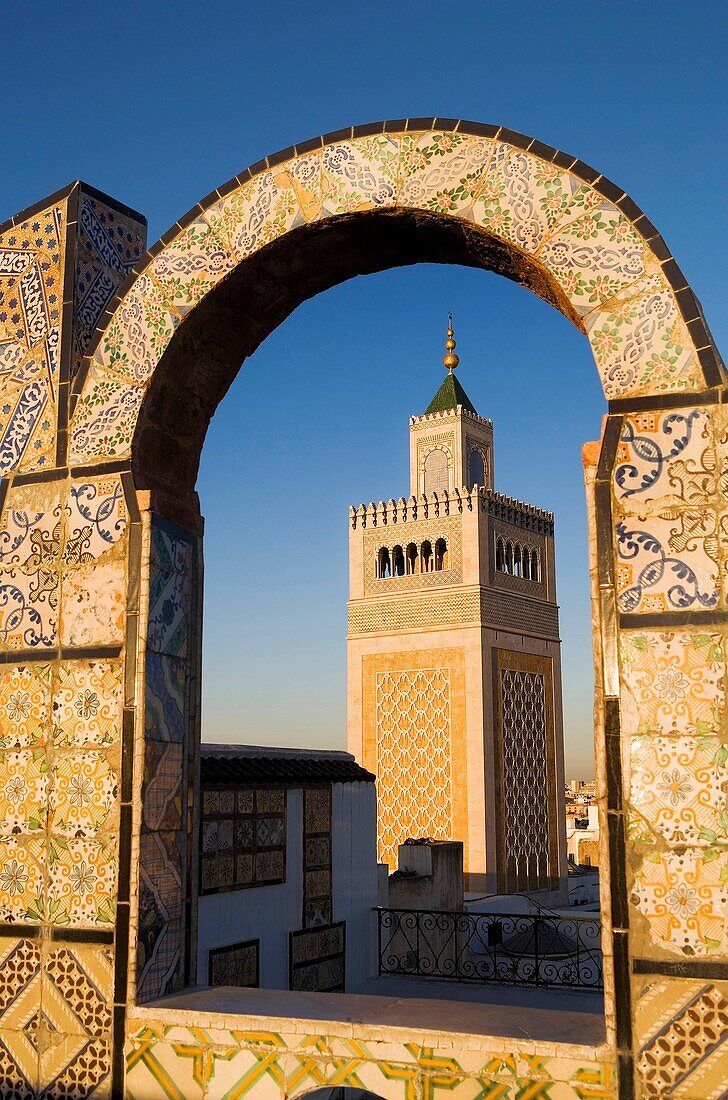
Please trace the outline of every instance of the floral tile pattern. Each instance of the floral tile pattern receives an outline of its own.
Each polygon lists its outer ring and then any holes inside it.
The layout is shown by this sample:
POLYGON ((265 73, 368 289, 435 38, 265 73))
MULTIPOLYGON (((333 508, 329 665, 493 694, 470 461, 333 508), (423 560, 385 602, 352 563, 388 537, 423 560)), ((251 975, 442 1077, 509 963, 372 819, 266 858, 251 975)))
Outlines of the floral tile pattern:
POLYGON ((123 700, 122 664, 118 661, 77 661, 60 662, 53 692, 53 740, 56 747, 75 747, 108 746, 120 741, 123 700))
POLYGON ((44 840, 31 834, 0 838, 0 921, 7 923, 18 922, 39 922, 44 911, 44 902, 43 898, 46 857, 44 840))
POLYGON ((52 785, 48 802, 50 813, 50 828, 53 835, 71 837, 94 837, 100 828, 114 828, 116 824, 118 785, 117 773, 105 753, 93 751, 63 751, 55 755, 52 771, 52 785))
POLYGON ((49 913, 55 923, 79 926, 109 925, 114 920, 117 859, 116 845, 113 839, 102 841, 54 838, 49 843, 48 852, 50 876, 49 891, 49 913))
POLYGON ((45 744, 49 734, 51 706, 50 665, 35 664, 0 668, 0 749, 28 747, 45 744))
POLYGON ((73 461, 88 461, 93 457, 127 454, 143 390, 181 318, 239 262, 288 231, 315 219, 395 206, 421 209, 467 220, 510 245, 532 255, 584 322, 607 396, 698 389, 703 382, 696 352, 659 263, 619 208, 569 172, 509 144, 448 130, 381 134, 337 142, 261 172, 206 209, 196 221, 178 234, 135 281, 109 324, 77 408, 71 432, 73 461))
POLYGON ((95 359, 89 370, 85 385, 76 405, 71 428, 70 445, 71 460, 76 463, 89 462, 100 456, 109 457, 126 455, 129 447, 144 394, 144 389, 110 373, 95 359))
POLYGON ((63 559, 64 565, 81 565, 96 560, 113 548, 125 534, 128 520, 122 485, 117 475, 106 478, 89 479, 71 485, 66 507, 67 515, 63 559))
POLYGON ((41 749, 30 749, 13 752, 0 751, 0 835, 5 836, 42 830, 45 828, 48 784, 48 770, 45 751, 41 749))
POLYGON ((689 848, 678 851, 651 852, 644 857, 634 877, 632 902, 637 912, 648 919, 650 942, 670 953, 691 956, 705 956, 711 953, 725 954, 728 948, 728 851, 720 848, 689 848))
POLYGON ((650 842, 650 833, 644 832, 645 826, 659 834, 669 845, 728 844, 728 746, 723 746, 716 737, 642 737, 632 739, 630 756, 631 778, 630 800, 633 834, 643 834, 638 838, 650 842))
POLYGON ((700 737, 718 732, 725 699, 725 660, 722 636, 716 633, 691 631, 635 632, 622 632, 621 657, 622 677, 626 692, 623 696, 623 723, 628 733, 674 735, 689 734, 700 737))

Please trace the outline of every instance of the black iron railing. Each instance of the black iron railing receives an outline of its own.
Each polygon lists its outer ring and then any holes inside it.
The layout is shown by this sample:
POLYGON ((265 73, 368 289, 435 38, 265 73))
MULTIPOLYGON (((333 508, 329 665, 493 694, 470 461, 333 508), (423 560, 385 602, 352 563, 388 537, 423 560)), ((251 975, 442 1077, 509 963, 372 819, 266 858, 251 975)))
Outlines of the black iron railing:
POLYGON ((603 978, 599 920, 545 915, 429 911, 379 908, 379 973, 435 979, 545 987, 567 987, 598 991, 603 990, 603 978))

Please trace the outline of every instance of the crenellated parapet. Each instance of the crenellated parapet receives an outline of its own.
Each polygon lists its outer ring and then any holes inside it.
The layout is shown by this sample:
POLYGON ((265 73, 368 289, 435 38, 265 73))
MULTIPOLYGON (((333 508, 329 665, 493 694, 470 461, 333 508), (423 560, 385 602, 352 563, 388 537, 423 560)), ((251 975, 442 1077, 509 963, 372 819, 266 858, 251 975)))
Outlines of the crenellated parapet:
POLYGON ((474 485, 470 490, 465 487, 422 495, 363 504, 349 509, 350 524, 352 529, 390 526, 419 520, 459 514, 479 508, 493 517, 526 529, 553 536, 554 517, 552 513, 503 494, 474 485))
POLYGON ((457 416, 493 430, 493 422, 489 419, 481 416, 460 405, 453 408, 439 410, 419 415, 410 417, 410 428, 417 427, 430 422, 435 423, 439 421, 447 420, 457 416))

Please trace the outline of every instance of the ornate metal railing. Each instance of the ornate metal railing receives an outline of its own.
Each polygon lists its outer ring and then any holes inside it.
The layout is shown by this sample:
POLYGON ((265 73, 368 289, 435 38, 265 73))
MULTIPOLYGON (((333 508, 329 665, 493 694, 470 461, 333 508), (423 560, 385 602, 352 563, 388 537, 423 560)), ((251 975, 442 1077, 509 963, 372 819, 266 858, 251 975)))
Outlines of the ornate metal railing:
POLYGON ((597 991, 604 989, 599 920, 548 915, 432 911, 379 908, 379 973, 447 980, 559 988, 566 987, 597 991))

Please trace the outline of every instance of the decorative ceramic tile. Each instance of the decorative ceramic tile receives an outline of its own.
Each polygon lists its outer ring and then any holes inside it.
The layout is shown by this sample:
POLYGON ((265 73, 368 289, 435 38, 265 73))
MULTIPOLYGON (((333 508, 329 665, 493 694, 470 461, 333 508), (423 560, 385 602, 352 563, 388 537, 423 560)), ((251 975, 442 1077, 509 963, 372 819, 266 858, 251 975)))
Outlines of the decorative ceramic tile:
POLYGON ((659 737, 643 736, 632 739, 630 757, 631 783, 630 801, 632 830, 648 843, 652 838, 645 828, 654 829, 670 845, 728 844, 728 746, 722 746, 716 737, 659 737))
POLYGON ((50 1022, 55 1023, 59 1032, 99 1036, 111 1031, 112 1021, 114 953, 112 947, 74 944, 52 947, 45 956, 43 963, 43 1010, 50 1022))
POLYGON ((140 870, 141 876, 140 899, 140 927, 144 932, 145 941, 149 947, 149 934, 150 928, 182 917, 184 881, 183 874, 185 839, 180 831, 151 832, 143 828, 140 837, 140 870))
POLYGON ((82 393, 76 405, 70 431, 70 461, 78 464, 91 461, 95 458, 120 457, 128 454, 144 392, 141 387, 125 382, 106 371, 95 361, 90 367, 82 393))
POLYGON ((279 237, 297 224, 303 224, 304 220, 290 176, 284 164, 269 171, 263 172, 223 199, 205 214, 205 219, 213 228, 216 234, 235 255, 240 260, 279 237))
POLYGON ((141 222, 120 212, 113 207, 81 191, 79 204, 76 247, 76 275, 74 293, 73 339, 71 377, 75 376, 92 341, 99 318, 115 293, 144 251, 146 242, 146 226, 141 222))
POLYGON ((147 737, 156 741, 166 741, 183 742, 186 733, 185 716, 185 689, 186 667, 185 661, 149 651, 146 656, 145 728, 147 737))
POLYGON ((128 519, 122 484, 119 475, 89 480, 71 484, 67 504, 66 536, 64 542, 63 562, 67 565, 80 565, 96 560, 113 548, 122 538, 126 531, 128 519))
POLYGON ((117 377, 138 385, 146 383, 151 375, 157 362, 180 322, 181 318, 160 286, 145 271, 135 279, 105 330, 99 346, 99 353, 105 364, 117 377))
POLYGON ((144 777, 142 791, 144 828, 152 831, 159 830, 174 830, 180 828, 182 823, 182 785, 184 773, 184 753, 182 744, 169 741, 161 742, 146 740, 145 749, 144 777))
POLYGON ((472 216, 475 223, 529 252, 535 252, 567 209, 570 199, 568 176, 552 164, 533 158, 523 151, 498 143, 483 185, 479 190, 472 216))
POLYGON ((167 995, 182 988, 184 984, 183 962, 184 946, 184 929, 182 920, 159 921, 153 924, 149 923, 146 912, 143 921, 140 913, 140 923, 137 956, 137 998, 139 1003, 145 1003, 167 995))
POLYGON ((599 309, 600 305, 637 282, 645 274, 645 245, 629 220, 612 204, 602 199, 600 207, 579 212, 577 217, 572 219, 571 215, 578 212, 571 208, 539 253, 541 259, 553 274, 576 311, 583 316, 599 309))
POLYGON ((711 511, 663 511, 645 521, 631 516, 616 524, 618 608, 624 613, 644 613, 691 609, 704 610, 717 606, 719 597, 718 534, 716 517, 711 511))
POLYGON ((680 851, 652 852, 643 858, 641 865, 635 873, 632 891, 632 903, 649 924, 650 939, 653 944, 673 953, 692 956, 703 956, 728 950, 726 922, 728 914, 728 852, 719 848, 690 848, 680 851))
POLYGON ((21 748, 45 744, 49 738, 50 720, 50 665, 35 664, 0 667, 0 749, 21 748))
POLYGON ((124 639, 126 600, 125 562, 118 560, 109 560, 100 565, 71 567, 64 570, 62 581, 62 618, 61 641, 64 646, 87 647, 121 644, 124 639))
POLYGON ((708 632, 667 631, 663 632, 623 632, 621 652, 622 677, 626 690, 622 697, 623 725, 627 733, 707 736, 718 731, 725 697, 725 661, 722 636, 708 632))
POLYGON ((50 884, 49 889, 49 915, 55 924, 82 926, 110 925, 114 918, 116 887, 117 854, 115 842, 108 840, 104 842, 54 837, 49 843, 50 884))
POLYGON ((688 334, 678 312, 673 294, 661 275, 653 275, 645 282, 643 295, 610 300, 603 310, 596 309, 585 317, 586 330, 598 366, 606 397, 612 398, 629 393, 654 393, 677 390, 697 390, 703 386, 702 373, 688 334))
POLYGON ((0 751, 0 835, 6 836, 45 830, 48 781, 48 768, 44 749, 28 749, 19 751, 0 751))
POLYGON ((200 1045, 190 1036, 189 1043, 181 1042, 169 1043, 161 1042, 151 1028, 144 1027, 128 1039, 126 1057, 126 1086, 130 1096, 163 1100, 178 1100, 183 1097, 187 1100, 203 1100, 205 1082, 200 1079, 200 1068, 206 1070, 209 1063, 205 1058, 194 1059, 194 1049, 200 1045))
POLYGON ((148 648, 153 651, 179 657, 185 657, 187 652, 191 607, 191 589, 192 579, 190 573, 172 573, 153 568, 150 584, 148 631, 148 648))
POLYGON ((615 496, 630 511, 638 511, 642 504, 658 500, 672 506, 701 506, 717 491, 718 473, 711 412, 703 407, 662 412, 647 412, 625 417, 614 474, 615 496))
POLYGON ((44 484, 40 486, 26 486, 10 494, 0 530, 0 649, 41 648, 55 646, 58 617, 58 567, 62 533, 61 512, 57 486, 44 484))
POLYGON ((32 1082, 36 1081, 39 1031, 42 1020, 41 1003, 41 950, 38 941, 24 940, 4 940, 0 949, 0 1068, 0 1092, 4 1096, 19 1095, 11 1090, 17 1088, 19 1081, 32 1082))
POLYGON ((105 752, 88 751, 64 751, 55 753, 52 771, 52 785, 48 802, 50 814, 49 826, 52 833, 57 836, 76 837, 94 837, 101 828, 117 828, 118 789, 118 777, 105 752))
POLYGON ((97 1100, 106 1100, 110 1095, 109 1080, 111 1069, 111 1040, 108 1036, 89 1038, 66 1035, 54 1044, 50 1044, 41 1051, 39 1073, 40 1080, 47 1084, 42 1095, 50 1100, 92 1096, 97 1100))
POLYGON ((723 1096, 726 1080, 725 1071, 728 1058, 728 1033, 724 1025, 728 1012, 728 989, 725 983, 666 979, 646 981, 635 1000, 635 1026, 638 1049, 636 1063, 643 1095, 651 1100, 666 1096, 675 1097, 679 1100, 705 1100, 723 1096))
POLYGON ((398 140, 391 135, 379 134, 324 147, 322 158, 322 191, 324 215, 391 206, 396 203, 400 146, 398 140))
POLYGON ((224 986, 257 987, 259 983, 259 960, 260 940, 251 940, 212 949, 208 953, 208 973, 207 978, 209 986, 224 986))
POLYGON ((120 741, 123 703, 123 668, 120 661, 78 661, 60 662, 54 686, 53 701, 53 742, 58 747, 71 747, 108 746, 120 741))
POLYGON ((19 939, 3 939, 0 943, 0 1028, 15 1031, 23 1031, 38 1012, 38 1003, 40 995, 41 945, 37 940, 19 939))
POLYGON ((471 217, 475 201, 482 192, 483 184, 495 145, 487 140, 443 132, 423 132, 402 135, 400 139, 399 192, 398 200, 400 205, 428 209, 437 213, 471 217))
POLYGON ((45 842, 43 838, 24 835, 0 839, 0 920, 9 923, 20 921, 34 923, 40 921, 44 910, 44 878, 46 858, 45 842))
POLYGON ((3 403, 0 407, 0 474, 14 469, 33 470, 53 465, 56 421, 55 404, 58 382, 61 309, 64 294, 63 269, 65 245, 66 203, 65 199, 55 205, 36 213, 29 219, 9 228, 0 238, 0 371, 3 383, 3 403))
POLYGON ((165 300, 171 302, 175 309, 184 315, 224 277, 238 262, 227 247, 202 216, 183 230, 171 244, 155 257, 145 272, 162 290, 165 300))

